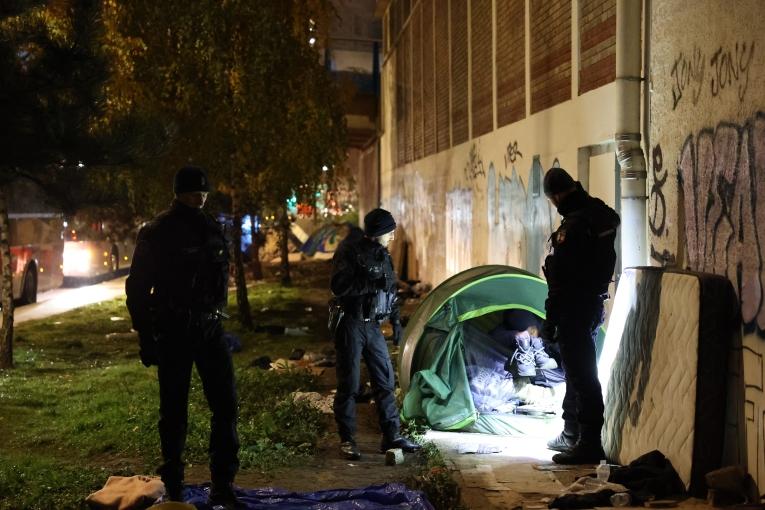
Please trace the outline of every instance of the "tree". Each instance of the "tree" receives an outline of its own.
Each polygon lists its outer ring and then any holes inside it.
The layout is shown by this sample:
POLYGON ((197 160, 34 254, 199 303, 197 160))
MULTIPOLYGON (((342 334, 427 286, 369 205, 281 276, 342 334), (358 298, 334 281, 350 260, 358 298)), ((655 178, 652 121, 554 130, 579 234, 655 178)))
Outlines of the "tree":
MULTIPOLYGON (((166 114, 174 138, 163 163, 175 166, 190 160, 209 169, 220 190, 228 195, 235 245, 239 244, 242 217, 248 212, 262 208, 261 197, 281 206, 306 175, 305 146, 317 146, 312 140, 328 123, 319 121, 338 114, 326 110, 337 105, 327 80, 317 79, 324 71, 308 41, 309 19, 326 19, 331 5, 327 0, 295 0, 271 2, 200 0, 193 2, 174 0, 159 2, 145 0, 112 6, 120 35, 116 40, 132 43, 138 41, 132 78, 136 86, 125 88, 166 114)), ((245 326, 253 326, 247 297, 241 250, 233 249, 239 318, 245 326)))

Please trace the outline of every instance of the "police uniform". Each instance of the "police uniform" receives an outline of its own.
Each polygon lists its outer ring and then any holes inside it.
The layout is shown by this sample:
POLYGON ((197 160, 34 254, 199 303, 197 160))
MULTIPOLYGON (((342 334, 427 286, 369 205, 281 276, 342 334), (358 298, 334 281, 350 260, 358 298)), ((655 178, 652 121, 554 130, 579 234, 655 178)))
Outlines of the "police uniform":
POLYGON ((337 392, 335 396, 333 409, 341 441, 341 454, 350 459, 360 458, 360 453, 355 443, 356 426, 355 401, 359 390, 360 364, 362 356, 366 362, 378 411, 379 423, 383 436, 381 447, 383 451, 395 446, 409 452, 418 449, 418 445, 400 436, 398 412, 394 396, 395 376, 387 347, 379 326, 385 320, 391 320, 396 343, 401 334, 399 311, 396 301, 396 279, 389 252, 373 238, 396 228, 391 215, 382 209, 375 209, 365 217, 365 233, 355 228, 339 246, 334 256, 331 286, 335 305, 343 316, 332 328, 336 351, 337 392))
POLYGON ((130 273, 126 283, 127 305, 141 343, 141 358, 145 365, 157 364, 160 394, 159 431, 164 462, 158 471, 170 494, 178 498, 182 489, 184 466, 182 458, 187 433, 188 397, 192 365, 196 365, 211 412, 210 469, 214 485, 226 491, 238 470, 237 399, 231 355, 223 335, 220 313, 227 301, 229 261, 228 244, 221 224, 200 208, 189 207, 176 199, 169 210, 160 214, 139 232, 130 273))
MULTIPOLYGON (((598 378, 595 345, 598 327, 603 323, 605 315, 604 304, 615 267, 616 254, 614 248, 615 237, 620 220, 617 214, 601 200, 590 196, 566 173, 563 179, 566 187, 569 183, 573 190, 558 203, 558 211, 563 218, 560 226, 550 237, 552 249, 545 261, 544 270, 549 290, 546 302, 546 320, 543 327, 543 335, 546 339, 558 342, 567 384, 563 405, 564 432, 547 445, 551 448, 562 452, 552 457, 555 462, 567 464, 596 462, 603 458, 601 435, 604 409, 602 391, 598 378)), ((550 177, 560 176, 561 169, 553 169, 546 178, 546 186, 550 177)))

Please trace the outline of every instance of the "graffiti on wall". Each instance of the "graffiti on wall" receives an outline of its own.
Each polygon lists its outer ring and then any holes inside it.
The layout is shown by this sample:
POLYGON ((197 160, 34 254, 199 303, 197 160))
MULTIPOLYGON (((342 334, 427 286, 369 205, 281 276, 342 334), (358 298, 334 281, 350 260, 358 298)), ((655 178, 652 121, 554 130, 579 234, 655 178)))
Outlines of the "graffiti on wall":
MULTIPOLYGON (((651 165, 652 171, 652 183, 649 195, 649 204, 650 208, 648 216, 649 229, 655 238, 658 238, 669 235, 669 229, 667 226, 667 206, 664 188, 669 178, 668 171, 663 164, 663 158, 661 146, 657 144, 652 151, 651 165)), ((676 256, 666 249, 658 251, 652 242, 650 248, 650 254, 651 258, 665 266, 676 264, 676 256)))
POLYGON ((706 128, 687 137, 680 152, 678 167, 679 188, 683 206, 685 243, 688 263, 690 269, 724 275, 733 282, 740 298, 742 318, 747 330, 765 338, 765 305, 763 265, 765 238, 757 229, 757 225, 765 225, 765 112, 759 112, 742 124, 723 122, 712 128, 706 128))
POLYGON ((696 105, 707 81, 709 85, 709 91, 712 97, 718 97, 726 88, 735 90, 739 101, 744 101, 749 85, 749 75, 755 49, 754 41, 748 43, 742 41, 730 46, 720 45, 708 58, 696 45, 688 54, 681 51, 675 58, 670 71, 670 80, 672 84, 673 110, 677 108, 683 98, 690 97, 691 105, 696 105))
POLYGON ((446 244, 446 266, 447 274, 453 275, 472 266, 472 212, 473 206, 472 189, 458 188, 447 193, 446 200, 445 234, 446 244))
POLYGON ((506 152, 504 157, 505 161, 505 168, 507 169, 508 165, 513 164, 517 161, 518 158, 522 158, 523 155, 518 148, 518 141, 513 141, 507 145, 506 152))
POLYGON ((539 159, 535 156, 530 173, 528 191, 521 177, 512 165, 509 177, 497 176, 492 162, 489 167, 489 175, 487 181, 489 235, 488 240, 488 262, 509 265, 522 268, 540 275, 542 262, 547 252, 546 243, 554 228, 557 217, 546 198, 540 191, 544 172, 539 159))
POLYGON ((483 162, 474 143, 470 148, 468 160, 464 168, 464 172, 465 178, 469 181, 475 180, 479 177, 485 177, 486 175, 484 168, 483 162))

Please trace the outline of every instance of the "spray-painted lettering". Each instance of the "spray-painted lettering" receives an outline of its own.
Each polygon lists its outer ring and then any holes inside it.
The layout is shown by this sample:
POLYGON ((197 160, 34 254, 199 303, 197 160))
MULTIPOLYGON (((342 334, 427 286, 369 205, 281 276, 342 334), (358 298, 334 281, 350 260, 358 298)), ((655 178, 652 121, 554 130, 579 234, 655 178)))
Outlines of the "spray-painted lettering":
POLYGON ((671 76, 674 80, 672 86, 673 106, 673 110, 677 108, 686 91, 690 90, 692 104, 696 105, 700 95, 705 72, 705 59, 700 49, 694 46, 693 50, 687 56, 682 52, 676 57, 671 70, 671 76))
POLYGON ((737 85, 738 98, 742 102, 748 89, 750 65, 753 58, 755 45, 753 40, 748 46, 746 42, 736 43, 733 48, 724 49, 721 45, 709 60, 712 68, 712 77, 710 83, 710 90, 713 97, 717 97, 726 87, 737 85))
POLYGON ((741 303, 741 313, 746 329, 765 337, 765 311, 763 261, 765 241, 757 226, 765 224, 765 112, 759 112, 741 125, 724 122, 688 136, 683 144, 678 163, 678 174, 683 207, 688 265, 691 269, 724 275, 733 282, 741 303))

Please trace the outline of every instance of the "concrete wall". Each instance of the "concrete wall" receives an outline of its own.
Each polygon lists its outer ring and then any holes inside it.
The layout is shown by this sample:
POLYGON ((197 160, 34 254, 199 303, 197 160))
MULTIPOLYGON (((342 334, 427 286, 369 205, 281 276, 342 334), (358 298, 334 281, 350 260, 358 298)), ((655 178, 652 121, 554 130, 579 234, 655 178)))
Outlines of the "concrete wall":
POLYGON ((744 406, 749 469, 762 489, 765 485, 765 404, 763 355, 765 351, 765 267, 765 88, 765 34, 762 29, 765 19, 765 5, 760 0, 739 0, 728 2, 713 0, 664 0, 651 2, 650 53, 649 225, 651 237, 651 257, 654 264, 675 264, 681 267, 725 275, 733 282, 741 302, 742 313, 744 378, 746 401, 744 406))
MULTIPOLYGON (((612 115, 615 87, 610 84, 453 148, 393 169, 389 129, 382 138, 382 202, 394 215, 401 228, 399 232, 410 242, 416 256, 419 279, 437 284, 457 272, 476 265, 491 263, 511 264, 539 274, 540 262, 547 251, 546 243, 554 225, 559 221, 557 213, 549 205, 541 189, 543 171, 558 164, 580 178, 579 170, 580 149, 596 146, 612 138, 614 130, 612 115)), ((589 174, 590 187, 598 182, 604 200, 615 207, 613 150, 590 158, 589 174)), ((383 118, 389 122, 390 114, 383 118)))

